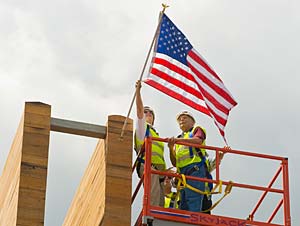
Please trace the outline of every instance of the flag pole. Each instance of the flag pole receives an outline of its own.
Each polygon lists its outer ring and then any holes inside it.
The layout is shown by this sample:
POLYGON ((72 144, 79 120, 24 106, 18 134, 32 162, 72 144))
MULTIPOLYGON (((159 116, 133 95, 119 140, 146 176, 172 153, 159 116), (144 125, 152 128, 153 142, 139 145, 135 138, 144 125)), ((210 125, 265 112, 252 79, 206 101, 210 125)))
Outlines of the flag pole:
MULTIPOLYGON (((148 52, 147 55, 146 59, 141 72, 139 79, 139 81, 141 81, 150 55, 152 49, 158 34, 159 29, 161 24, 163 14, 165 11, 169 6, 165 4, 162 4, 163 9, 162 10, 160 13, 159 19, 159 23, 158 24, 153 38, 148 52)), ((131 112, 134 101, 136 97, 136 88, 134 94, 134 95, 132 99, 128 113, 124 122, 120 137, 120 139, 123 139, 124 131, 127 124, 128 119, 131 112)))

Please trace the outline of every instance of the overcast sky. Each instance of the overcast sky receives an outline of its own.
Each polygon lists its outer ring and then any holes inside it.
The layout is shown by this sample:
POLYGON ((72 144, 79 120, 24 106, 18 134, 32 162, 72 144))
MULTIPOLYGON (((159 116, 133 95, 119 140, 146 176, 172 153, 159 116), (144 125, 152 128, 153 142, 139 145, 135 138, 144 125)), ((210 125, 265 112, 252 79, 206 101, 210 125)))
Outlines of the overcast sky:
MULTIPOLYGON (((114 114, 126 115, 134 92, 134 85, 140 74, 156 25, 162 2, 157 0, 109 1, 60 0, 44 1, 34 1, 0 0, 0 106, 1 110, 0 125, 0 173, 3 168, 26 101, 39 101, 52 105, 52 116, 67 119, 105 125, 108 115, 114 114)), ((296 0, 178 0, 165 2, 172 6, 165 11, 171 19, 185 34, 194 47, 201 53, 220 76, 239 104, 231 112, 225 132, 230 146, 235 149, 289 157, 291 212, 293 225, 300 225, 300 220, 296 218, 300 211, 299 203, 300 159, 298 144, 300 122, 298 118, 300 114, 299 63, 300 41, 300 2, 296 0)), ((46 212, 46 226, 61 225, 69 205, 98 140, 51 132, 50 144, 46 212)), ((206 116, 189 108, 144 84, 142 90, 145 104, 152 106, 156 111, 156 125, 162 137, 176 136, 179 132, 175 117, 178 112, 186 109, 192 111, 200 124, 207 129, 207 145, 223 147, 224 143, 212 120, 206 116)), ((256 185, 267 185, 280 164, 226 155, 222 164, 222 179, 245 183, 249 182, 256 185)), ((233 192, 217 207, 214 213, 224 215, 246 218, 256 204, 260 193, 234 188, 233 192)), ((261 211, 257 213, 257 219, 265 220, 269 217, 279 199, 279 195, 271 195, 261 211)), ((282 223, 282 216, 276 218, 275 222, 282 223)), ((130 116, 135 118, 135 109, 130 116)))

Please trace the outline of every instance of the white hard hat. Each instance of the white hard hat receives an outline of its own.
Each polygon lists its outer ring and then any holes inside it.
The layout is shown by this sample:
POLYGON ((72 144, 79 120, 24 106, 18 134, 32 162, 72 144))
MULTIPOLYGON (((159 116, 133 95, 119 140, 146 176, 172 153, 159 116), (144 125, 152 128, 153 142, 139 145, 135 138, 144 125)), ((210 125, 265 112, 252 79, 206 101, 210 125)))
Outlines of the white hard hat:
POLYGON ((191 113, 187 111, 182 111, 184 112, 179 113, 176 118, 177 122, 179 121, 180 116, 185 115, 189 116, 191 119, 192 117, 192 119, 195 123, 196 121, 194 117, 191 113))

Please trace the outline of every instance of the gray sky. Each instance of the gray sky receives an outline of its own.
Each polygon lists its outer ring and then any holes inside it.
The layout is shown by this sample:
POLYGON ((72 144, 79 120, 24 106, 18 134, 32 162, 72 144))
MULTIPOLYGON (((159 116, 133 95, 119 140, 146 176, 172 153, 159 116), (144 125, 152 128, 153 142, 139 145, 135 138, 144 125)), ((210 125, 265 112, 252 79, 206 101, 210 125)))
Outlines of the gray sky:
MULTIPOLYGON (((133 95, 135 81, 139 77, 157 22, 161 1, 156 0, 110 1, 57 0, 49 1, 28 1, 2 0, 0 4, 0 103, 1 107, 0 128, 0 173, 3 167, 26 101, 40 101, 52 105, 52 116, 104 125, 109 114, 126 115, 133 95)), ((299 63, 300 16, 299 12, 300 2, 295 0, 193 0, 187 1, 179 0, 175 2, 165 1, 171 5, 167 10, 167 14, 184 33, 192 44, 218 73, 239 104, 231 112, 226 129, 227 140, 233 149, 243 150, 289 157, 291 212, 293 225, 300 225, 300 221, 295 214, 300 212, 299 204, 300 196, 297 188, 300 180, 300 156, 297 145, 300 109, 299 102, 300 93, 299 63)), ((46 226, 61 225, 84 170, 96 145, 97 140, 70 135, 51 133, 46 216, 46 226)), ((152 106, 156 111, 157 118, 156 123, 162 137, 168 137, 179 133, 174 117, 179 111, 187 109, 193 112, 198 122, 206 128, 208 136, 207 145, 221 146, 225 145, 212 120, 144 84, 142 91, 145 104, 152 106)), ((222 165, 222 179, 259 185, 267 185, 275 172, 278 164, 226 155, 222 165)), ((246 218, 258 199, 259 193, 235 189, 215 210, 216 214, 246 218)), ((280 196, 271 195, 261 212, 257 214, 258 219, 265 219, 269 217, 280 196)), ((281 223, 281 216, 274 221, 281 223)), ((135 118, 135 110, 130 116, 135 118)))

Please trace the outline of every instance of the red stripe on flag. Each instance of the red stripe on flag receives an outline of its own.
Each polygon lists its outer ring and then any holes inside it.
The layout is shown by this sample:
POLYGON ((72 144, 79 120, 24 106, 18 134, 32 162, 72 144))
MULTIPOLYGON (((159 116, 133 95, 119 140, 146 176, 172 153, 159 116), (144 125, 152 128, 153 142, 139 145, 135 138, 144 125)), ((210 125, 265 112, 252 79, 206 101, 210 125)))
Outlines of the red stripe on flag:
POLYGON ((203 97, 200 92, 192 87, 187 85, 187 84, 180 81, 181 80, 176 79, 165 73, 155 68, 152 68, 151 71, 151 73, 157 76, 174 85, 193 95, 198 98, 203 100, 203 97))
POLYGON ((196 58, 198 63, 203 67, 211 74, 217 79, 222 82, 222 81, 213 69, 199 56, 197 55, 196 54, 192 49, 189 53, 189 55, 194 57, 196 58))
POLYGON ((217 124, 215 123, 219 129, 220 134, 222 135, 225 141, 226 141, 225 136, 225 132, 219 128, 217 124))
POLYGON ((208 101, 217 108, 217 109, 226 114, 228 114, 228 108, 223 105, 222 103, 218 102, 218 100, 216 100, 214 96, 211 95, 211 94, 201 87, 200 88, 201 92, 205 98, 205 101, 208 101))
POLYGON ((179 94, 172 90, 171 90, 165 86, 162 85, 150 79, 148 79, 144 82, 147 84, 155 88, 172 97, 180 101, 197 110, 198 110, 207 115, 210 116, 208 109, 198 104, 183 96, 179 94))
MULTIPOLYGON (((227 118, 225 119, 212 110, 211 107, 207 106, 207 107, 209 110, 211 114, 212 116, 213 114, 214 119, 219 123, 225 127, 225 126, 227 123, 227 118)), ((228 116, 228 113, 225 115, 228 116)))
POLYGON ((201 87, 199 87, 202 94, 205 98, 205 101, 210 102, 206 104, 210 104, 215 106, 215 108, 222 112, 226 114, 228 114, 228 108, 218 101, 216 98, 203 88, 201 87))
MULTIPOLYGON (((191 69, 203 82, 204 83, 210 87, 217 93, 221 96, 227 101, 234 106, 238 104, 236 102, 228 92, 225 87, 222 81, 220 80, 225 89, 225 90, 222 89, 214 83, 199 71, 192 65, 188 62, 189 66, 191 69)), ((199 64, 201 65, 201 59, 195 52, 191 51, 189 52, 189 56, 193 59, 199 64)))
POLYGON ((175 72, 176 72, 176 73, 181 75, 187 79, 192 81, 196 83, 197 83, 194 77, 191 73, 189 73, 181 68, 164 59, 157 57, 154 58, 154 63, 158 63, 156 64, 162 65, 175 72))

